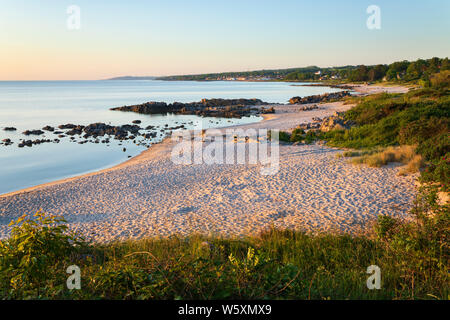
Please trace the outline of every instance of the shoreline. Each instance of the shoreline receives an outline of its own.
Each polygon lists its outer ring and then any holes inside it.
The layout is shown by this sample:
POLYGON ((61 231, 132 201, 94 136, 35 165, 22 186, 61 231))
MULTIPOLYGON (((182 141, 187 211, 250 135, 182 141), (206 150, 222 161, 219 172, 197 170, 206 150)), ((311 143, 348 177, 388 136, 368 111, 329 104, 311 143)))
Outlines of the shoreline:
MULTIPOLYGON (((229 235, 247 235, 259 232, 269 225, 312 232, 331 230, 339 232, 354 233, 362 232, 367 224, 377 215, 393 213, 402 216, 408 211, 414 194, 414 177, 398 177, 396 165, 378 169, 354 166, 341 159, 335 159, 338 149, 314 145, 290 145, 280 144, 280 171, 274 176, 261 176, 258 165, 176 165, 169 159, 173 144, 168 136, 160 143, 153 146, 134 157, 113 167, 20 190, 0 196, 0 238, 8 235, 7 223, 25 213, 30 214, 40 209, 52 214, 63 215, 69 223, 69 227, 91 239, 99 242, 150 237, 164 237, 176 234, 187 235, 195 233, 229 235)), ((300 105, 274 105, 276 113, 264 115, 263 120, 255 123, 224 127, 219 129, 241 128, 290 130, 302 123, 309 123, 313 117, 324 117, 353 107, 340 102, 318 104, 321 108, 309 111, 299 111, 300 105)))
MULTIPOLYGON (((125 161, 111 167, 74 176, 75 177, 64 178, 30 187, 10 192, 4 194, 0 194, 0 199, 21 194, 29 193, 43 188, 77 180, 83 178, 100 174, 119 169, 137 163, 153 153, 155 153, 162 148, 166 148, 166 144, 170 143, 171 137, 167 135, 161 142, 154 144, 146 150, 144 150, 139 154, 125 161)), ((217 128, 214 128, 221 130, 226 129, 246 127, 250 126, 253 124, 261 124, 267 121, 279 118, 274 114, 262 114, 263 119, 260 121, 251 124, 235 125, 217 128)), ((287 128, 288 132, 294 128, 287 128)), ((289 107, 291 105, 281 105, 289 107)), ((328 105, 333 103, 324 103, 328 105)))
MULTIPOLYGON (((164 143, 168 138, 170 141, 170 137, 165 137, 161 142, 154 144, 148 149, 143 151, 139 154, 118 164, 112 166, 107 168, 101 169, 93 169, 93 172, 82 173, 71 177, 58 179, 57 180, 44 183, 29 187, 23 188, 18 190, 0 194, 0 198, 31 192, 37 190, 41 188, 59 184, 75 180, 79 178, 90 176, 106 172, 128 165, 133 163, 134 160, 140 157, 145 153, 152 149, 156 146, 164 143)), ((264 119, 256 123, 261 123, 267 120, 271 119, 273 114, 261 114, 260 116, 264 119)), ((236 127, 240 127, 243 125, 239 125, 235 126, 230 126, 218 128, 217 129, 231 128, 236 127)), ((267 105, 266 107, 275 106, 273 105, 267 105)), ((108 80, 115 81, 112 79, 105 79, 108 80)), ((172 81, 171 79, 166 81, 172 81)), ((331 87, 329 86, 323 86, 326 87, 331 87)))

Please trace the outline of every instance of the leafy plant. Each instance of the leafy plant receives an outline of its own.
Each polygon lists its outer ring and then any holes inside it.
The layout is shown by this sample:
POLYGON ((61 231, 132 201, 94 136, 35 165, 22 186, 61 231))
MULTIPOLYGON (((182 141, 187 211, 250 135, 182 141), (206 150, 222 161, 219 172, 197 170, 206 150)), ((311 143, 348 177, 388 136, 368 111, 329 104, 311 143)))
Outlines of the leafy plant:
POLYGON ((46 280, 49 274, 56 266, 63 265, 69 255, 76 252, 82 246, 83 242, 75 234, 68 232, 68 227, 62 223, 66 222, 62 217, 47 215, 40 211, 31 216, 24 215, 9 224, 12 228, 11 237, 5 241, 0 241, 0 264, 1 270, 0 277, 2 285, 2 290, 8 295, 12 297, 17 295, 34 297, 39 296, 42 283, 46 280))

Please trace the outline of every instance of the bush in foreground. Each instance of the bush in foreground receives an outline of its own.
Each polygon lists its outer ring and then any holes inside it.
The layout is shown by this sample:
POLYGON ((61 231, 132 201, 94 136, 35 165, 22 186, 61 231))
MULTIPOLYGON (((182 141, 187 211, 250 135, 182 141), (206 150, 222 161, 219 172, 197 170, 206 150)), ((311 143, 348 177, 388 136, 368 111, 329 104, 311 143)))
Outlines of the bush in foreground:
POLYGON ((415 221, 408 222, 386 217, 380 217, 373 236, 356 236, 329 234, 310 235, 295 231, 270 229, 258 236, 230 239, 195 236, 186 238, 152 239, 101 244, 90 244, 70 234, 59 218, 45 216, 40 212, 36 218, 22 218, 15 222, 11 238, 0 243, 0 294, 3 299, 358 299, 449 299, 449 249, 448 245, 449 215, 448 207, 436 206, 435 198, 431 195, 417 202, 414 213, 415 221), (367 269, 371 264, 381 267, 382 290, 370 290, 366 287, 367 269), (66 270, 69 265, 77 265, 81 271, 81 290, 68 290, 66 286, 67 277, 66 270))

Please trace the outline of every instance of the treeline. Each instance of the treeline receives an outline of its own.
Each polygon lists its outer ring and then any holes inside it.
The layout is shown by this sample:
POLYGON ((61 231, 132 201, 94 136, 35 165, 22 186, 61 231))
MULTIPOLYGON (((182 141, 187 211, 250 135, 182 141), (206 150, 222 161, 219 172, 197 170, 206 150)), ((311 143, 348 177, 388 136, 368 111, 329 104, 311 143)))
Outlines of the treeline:
POLYGON ((450 70, 450 64, 448 58, 439 58, 435 57, 427 60, 421 59, 412 62, 408 61, 399 61, 388 65, 382 64, 367 66, 366 65, 323 68, 312 66, 297 68, 262 70, 242 72, 235 72, 215 73, 191 75, 180 75, 161 77, 157 79, 162 80, 180 80, 185 81, 187 80, 194 81, 238 79, 255 80, 305 81, 314 81, 329 80, 359 82, 389 81, 410 82, 415 82, 423 86, 429 86, 430 82, 430 76, 435 73, 445 70, 450 70))
POLYGON ((360 65, 358 66, 351 66, 336 68, 326 68, 320 69, 320 75, 315 72, 308 72, 298 71, 288 74, 285 79, 291 81, 301 80, 308 81, 318 80, 337 79, 354 82, 381 81, 379 80, 392 81, 407 81, 405 82, 415 81, 424 86, 429 86, 430 82, 430 76, 435 73, 446 70, 450 70, 450 64, 448 58, 442 59, 435 57, 427 60, 421 59, 412 62, 406 61, 401 61, 386 65, 382 64, 371 66, 360 65))
POLYGON ((212 73, 207 74, 185 75, 181 75, 167 76, 158 78, 158 80, 170 80, 193 81, 197 81, 212 80, 226 78, 242 78, 240 77, 249 78, 259 78, 263 77, 273 79, 283 79, 289 74, 298 72, 303 73, 312 73, 316 72, 320 70, 320 68, 316 66, 308 66, 310 67, 298 68, 279 69, 267 70, 248 71, 242 72, 234 72, 212 73))

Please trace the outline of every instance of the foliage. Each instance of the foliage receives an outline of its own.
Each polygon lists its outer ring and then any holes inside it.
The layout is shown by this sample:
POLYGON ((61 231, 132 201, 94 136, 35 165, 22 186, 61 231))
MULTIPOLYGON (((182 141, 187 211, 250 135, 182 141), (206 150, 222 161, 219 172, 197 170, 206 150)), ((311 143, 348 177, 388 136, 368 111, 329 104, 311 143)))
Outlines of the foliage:
MULTIPOLYGON (((39 296, 42 289, 41 284, 47 277, 49 271, 56 266, 61 266, 62 258, 78 251, 83 243, 73 234, 67 231, 67 226, 63 224, 66 221, 61 217, 46 215, 39 211, 31 217, 25 215, 10 223, 12 227, 11 236, 8 240, 0 242, 0 265, 1 269, 0 280, 4 287, 2 289, 7 291, 4 295, 11 297, 29 297, 39 296)), ((58 294, 59 286, 54 293, 58 294)))
POLYGON ((362 98, 357 101, 357 105, 345 113, 345 118, 354 122, 355 126, 347 130, 337 129, 321 134, 320 138, 326 140, 331 146, 365 150, 365 154, 353 159, 354 163, 364 163, 374 166, 381 166, 393 161, 405 163, 406 165, 400 173, 415 172, 425 165, 426 169, 421 172, 421 181, 428 183, 438 183, 443 191, 449 191, 449 185, 450 121, 450 98, 448 84, 444 87, 440 85, 445 82, 438 81, 439 85, 429 88, 413 90, 405 94, 391 94, 383 93, 362 98), (408 152, 409 157, 402 157, 401 149, 408 147, 392 148, 399 145, 414 146, 415 152, 408 152))
POLYGON ((263 78, 270 79, 275 79, 287 81, 311 81, 328 80, 343 81, 362 82, 371 81, 371 82, 384 80, 396 82, 405 82, 418 83, 424 86, 431 86, 430 76, 441 71, 450 70, 450 64, 447 58, 442 59, 436 57, 426 60, 421 59, 412 62, 406 61, 400 61, 387 65, 382 64, 369 66, 362 65, 356 66, 344 66, 338 67, 320 68, 316 66, 311 66, 300 68, 279 69, 271 70, 261 70, 242 72, 234 72, 216 73, 192 75, 180 75, 163 77, 157 78, 163 80, 220 80, 234 78, 259 79, 263 78))
POLYGON ((378 221, 375 227, 378 238, 384 241, 384 247, 390 258, 391 263, 397 266, 399 272, 410 285, 415 292, 420 291, 425 292, 429 290, 428 295, 432 296, 433 285, 428 283, 420 289, 416 288, 416 284, 433 277, 436 282, 445 283, 448 287, 449 281, 450 250, 449 241, 450 231, 450 209, 449 205, 439 205, 437 201, 436 187, 425 187, 419 194, 412 212, 414 219, 411 221, 400 221, 399 219, 383 216, 379 217, 378 221))
POLYGON ((92 244, 68 235, 62 225, 49 227, 60 220, 40 213, 37 221, 26 222, 20 227, 15 227, 10 239, 2 242, 0 295, 4 299, 411 299, 447 299, 449 293, 448 258, 448 213, 433 202, 427 201, 416 204, 414 222, 405 222, 391 218, 381 217, 375 228, 377 237, 330 234, 309 235, 299 231, 270 229, 257 236, 242 238, 215 238, 196 235, 186 238, 150 239, 102 244, 92 244), (382 270, 382 290, 370 290, 366 288, 367 266, 377 264, 382 270), (65 285, 68 275, 65 271, 68 265, 78 265, 81 271, 81 290, 70 291, 65 285), (20 264, 20 259, 35 258, 46 257, 41 263, 29 264, 20 264), (431 210, 436 213, 432 218, 423 214, 431 210), (17 250, 25 240, 24 251, 17 250))
MULTIPOLYGON (((284 131, 280 131, 279 134, 279 141, 288 142, 299 142, 303 143, 310 144, 317 140, 318 138, 316 132, 313 130, 308 130, 306 133, 303 129, 299 128, 296 128, 290 133, 284 131)), ((269 137, 270 135, 270 130, 269 132, 269 137)))
POLYGON ((441 191, 446 192, 450 192, 450 152, 449 152, 440 159, 435 159, 429 163, 428 167, 422 172, 421 177, 421 181, 427 183, 432 183, 437 182, 439 185, 441 191))
POLYGON ((431 86, 438 89, 447 88, 450 86, 450 70, 446 70, 435 74, 434 73, 431 77, 430 75, 430 80, 431 86))

